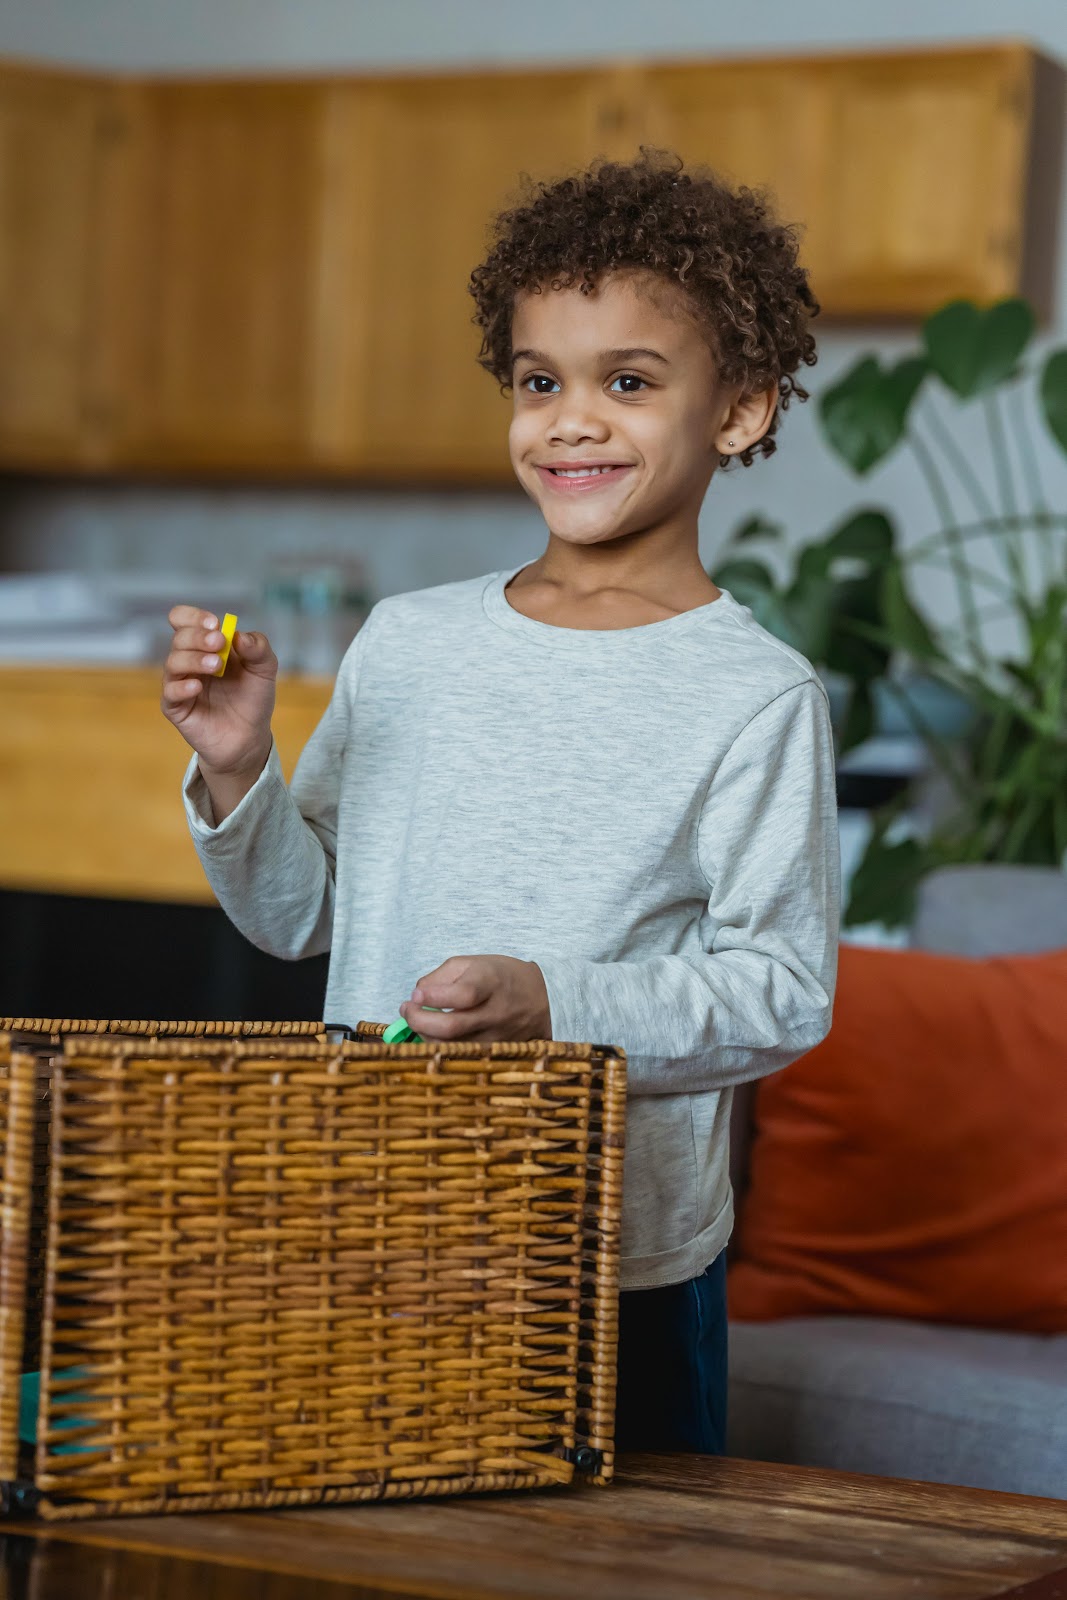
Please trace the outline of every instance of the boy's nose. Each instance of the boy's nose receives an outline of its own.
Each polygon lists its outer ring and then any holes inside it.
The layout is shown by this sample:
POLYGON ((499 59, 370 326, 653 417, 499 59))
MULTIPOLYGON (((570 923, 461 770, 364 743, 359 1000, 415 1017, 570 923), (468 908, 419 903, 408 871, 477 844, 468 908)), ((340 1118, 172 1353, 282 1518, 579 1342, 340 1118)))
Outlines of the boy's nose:
POLYGON ((547 441, 557 440, 572 446, 586 439, 602 441, 610 435, 610 426, 594 407, 573 402, 567 407, 561 407, 546 430, 547 441))

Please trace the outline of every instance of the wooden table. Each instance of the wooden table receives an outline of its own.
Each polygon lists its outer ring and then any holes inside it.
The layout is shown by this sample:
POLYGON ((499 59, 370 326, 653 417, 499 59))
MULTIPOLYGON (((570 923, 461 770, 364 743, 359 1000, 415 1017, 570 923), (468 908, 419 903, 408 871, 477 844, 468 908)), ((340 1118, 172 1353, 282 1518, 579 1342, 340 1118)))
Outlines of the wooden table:
POLYGON ((289 1511, 129 1519, 61 1525, 3 1524, 0 1593, 7 1600, 323 1600, 404 1596, 436 1600, 663 1600, 886 1600, 1017 1595, 1032 1600, 1067 1600, 1067 1502, 760 1463, 681 1456, 629 1456, 611 1488, 289 1511))

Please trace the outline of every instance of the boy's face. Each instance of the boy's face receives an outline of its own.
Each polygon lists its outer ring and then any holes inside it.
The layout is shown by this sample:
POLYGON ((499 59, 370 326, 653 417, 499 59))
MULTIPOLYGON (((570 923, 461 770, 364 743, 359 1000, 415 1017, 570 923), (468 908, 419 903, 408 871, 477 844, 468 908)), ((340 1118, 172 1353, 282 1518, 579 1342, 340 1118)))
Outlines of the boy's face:
POLYGON ((574 288, 519 293, 512 318, 513 414, 509 437, 512 464, 521 485, 541 509, 552 535, 567 544, 590 545, 674 524, 681 530, 695 528, 697 515, 720 452, 739 431, 726 426, 736 416, 737 386, 728 389, 719 380, 709 344, 690 316, 684 293, 668 280, 633 270, 607 274, 589 296, 574 288), (576 465, 609 465, 608 471, 585 477, 561 477, 552 469, 576 465))

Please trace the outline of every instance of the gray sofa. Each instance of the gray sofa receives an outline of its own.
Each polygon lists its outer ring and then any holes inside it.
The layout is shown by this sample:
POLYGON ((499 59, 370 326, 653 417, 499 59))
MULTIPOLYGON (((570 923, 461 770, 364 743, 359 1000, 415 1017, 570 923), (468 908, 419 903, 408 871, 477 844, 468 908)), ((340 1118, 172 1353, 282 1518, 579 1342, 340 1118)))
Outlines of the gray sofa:
MULTIPOLYGON (((728 1453, 743 1458, 789 1462, 1067 1499, 1067 1335, 1037 1336, 894 1319, 837 1316, 787 1319, 771 1323, 731 1323, 728 1453)), ((1052 869, 985 866, 944 869, 923 883, 910 941, 913 947, 971 956, 1067 948, 1067 876, 1052 869)), ((754 1086, 735 1095, 731 1162, 738 1213, 743 1208, 754 1086)))

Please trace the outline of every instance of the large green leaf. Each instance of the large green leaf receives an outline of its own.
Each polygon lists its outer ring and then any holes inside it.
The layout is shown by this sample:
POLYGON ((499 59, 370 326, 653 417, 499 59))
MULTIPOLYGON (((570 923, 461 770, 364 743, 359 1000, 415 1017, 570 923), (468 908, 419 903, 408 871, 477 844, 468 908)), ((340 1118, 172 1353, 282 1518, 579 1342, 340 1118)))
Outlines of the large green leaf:
POLYGON ((713 569, 713 578, 716 584, 727 589, 738 602, 749 606, 753 599, 775 590, 775 580, 773 574, 765 564, 752 558, 735 558, 713 569))
POLYGON ((943 653, 933 632, 913 604, 907 591, 902 570, 898 563, 892 563, 882 574, 881 601, 887 627, 897 647, 919 661, 928 662, 942 659, 943 653))
POLYGON ((801 572, 781 600, 781 613, 785 628, 780 636, 814 663, 825 659, 832 635, 836 605, 836 585, 826 575, 801 572))
POLYGON ((865 628, 882 624, 881 578, 880 571, 872 570, 861 576, 839 581, 835 587, 834 627, 824 658, 826 667, 853 680, 866 681, 883 676, 892 656, 889 648, 865 636, 865 628))
POLYGON ((744 521, 730 536, 729 544, 737 544, 755 539, 780 539, 784 531, 781 524, 773 522, 762 514, 755 514, 744 521))
POLYGON ((875 723, 874 703, 869 683, 865 681, 856 681, 852 685, 840 740, 839 754, 843 755, 853 748, 863 743, 873 735, 875 723))
POLYGON ((880 566, 892 558, 895 541, 894 528, 888 516, 883 511, 867 509, 853 515, 830 535, 827 543, 835 560, 842 557, 859 558, 880 566))
POLYGON ((1052 434, 1062 449, 1067 453, 1067 348, 1052 352, 1044 367, 1040 384, 1040 397, 1045 419, 1052 434))
POLYGON ((917 886, 932 864, 927 850, 919 840, 912 837, 887 844, 884 830, 875 828, 864 855, 851 880, 849 898, 843 917, 846 927, 879 922, 891 928, 909 924, 913 916, 917 886))
POLYGON ((1008 298, 997 302, 984 311, 971 301, 959 300, 950 303, 931 315, 923 325, 923 338, 931 369, 961 398, 970 398, 994 387, 1013 372, 1034 331, 1034 314, 1027 302, 1019 298, 1008 298))
POLYGON ((805 547, 800 556, 797 569, 798 577, 822 576, 832 571, 835 562, 846 559, 860 561, 879 567, 893 559, 895 539, 893 526, 886 513, 876 510, 863 510, 851 516, 822 540, 805 547))
MULTIPOLYGON (((1036 667, 1039 660, 1051 647, 1058 658, 1062 659, 1064 634, 1067 623, 1067 586, 1053 583, 1029 619, 1028 628, 1030 639, 1031 662, 1027 664, 1036 667)), ((1004 665, 1010 668, 1011 663, 1005 661, 1004 665)))
POLYGON ((909 357, 884 370, 875 356, 867 356, 858 361, 838 383, 823 393, 819 402, 819 413, 824 433, 831 446, 854 471, 863 474, 885 457, 902 438, 909 409, 928 370, 926 357, 909 357))

